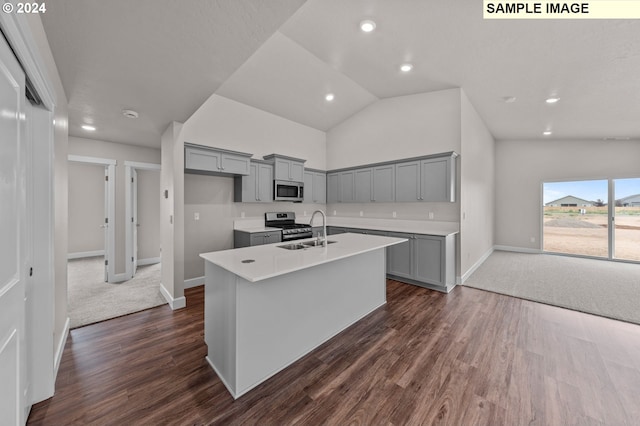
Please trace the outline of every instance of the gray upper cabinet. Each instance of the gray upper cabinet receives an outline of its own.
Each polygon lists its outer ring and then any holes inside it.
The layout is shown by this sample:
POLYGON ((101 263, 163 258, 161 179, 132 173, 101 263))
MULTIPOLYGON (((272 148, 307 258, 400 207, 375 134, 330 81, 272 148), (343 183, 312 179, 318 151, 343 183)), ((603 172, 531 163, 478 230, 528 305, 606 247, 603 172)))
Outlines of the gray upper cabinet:
POLYGON ((267 162, 255 161, 251 161, 250 168, 250 172, 249 176, 236 176, 234 183, 234 202, 273 202, 273 165, 267 162))
POLYGON ((433 202, 455 202, 456 196, 455 192, 456 180, 456 160, 457 154, 452 154, 445 157, 436 157, 415 161, 404 162, 396 164, 395 183, 395 200, 399 202, 424 201, 433 202))
POLYGON ((395 202, 403 202, 420 201, 420 161, 411 161, 396 164, 395 177, 395 202))
POLYGON ((275 154, 271 154, 263 157, 263 159, 274 163, 274 175, 276 180, 303 182, 304 176, 304 164, 305 160, 275 154))
POLYGON ((395 202, 395 164, 390 164, 388 165, 378 166, 372 168, 373 172, 372 181, 372 190, 373 194, 371 202, 395 202))
POLYGON ((323 172, 306 169, 304 173, 304 196, 303 203, 312 203, 325 204, 327 201, 326 195, 327 185, 326 173, 323 172))
POLYGON ((250 158, 252 154, 212 148, 190 144, 185 144, 185 172, 190 173, 218 175, 249 175, 250 171, 250 158))
POLYGON ((366 168, 364 169, 356 169, 354 173, 355 191, 355 202, 369 202, 373 201, 373 168, 366 168))
POLYGON ((339 191, 339 173, 328 173, 326 176, 327 185, 326 196, 326 203, 336 203, 340 202, 339 191))
POLYGON ((338 181, 339 187, 339 202, 355 202, 355 171, 353 170, 346 171, 340 172, 338 181))

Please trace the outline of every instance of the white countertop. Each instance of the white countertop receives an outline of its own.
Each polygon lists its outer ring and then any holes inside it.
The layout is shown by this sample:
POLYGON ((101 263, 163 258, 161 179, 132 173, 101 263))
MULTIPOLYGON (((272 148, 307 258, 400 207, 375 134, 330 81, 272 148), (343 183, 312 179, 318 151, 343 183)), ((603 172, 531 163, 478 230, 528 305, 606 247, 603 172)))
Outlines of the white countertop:
MULTIPOLYGON (((327 216, 327 226, 345 227, 407 233, 412 233, 430 235, 445 236, 459 233, 459 223, 455 222, 432 221, 416 220, 389 219, 358 217, 349 217, 327 216)), ((279 229, 275 228, 264 227, 264 218, 243 218, 234 220, 234 229, 241 230, 245 232, 265 232, 279 229)), ((298 216, 295 222, 308 224, 311 220, 311 216, 298 216)), ((322 226, 321 218, 318 214, 314 220, 313 227, 322 226)))
MULTIPOLYGON (((459 232, 459 224, 455 222, 429 221, 392 219, 344 217, 327 216, 327 226, 354 228, 386 231, 406 233, 412 233, 429 235, 444 236, 455 234, 459 232)), ((298 217, 296 221, 300 223, 309 223, 311 217, 298 217)), ((321 226, 322 221, 317 215, 312 226, 321 226)))
MULTIPOLYGON (((323 247, 313 247, 301 250, 289 250, 278 247, 289 242, 283 242, 200 254, 200 257, 221 267, 251 282, 256 282, 277 276, 345 258, 403 242, 407 239, 399 238, 347 233, 329 236, 329 240, 337 242, 323 247), (250 263, 243 263, 242 260, 255 260, 250 263)), ((308 240, 296 240, 291 243, 299 243, 308 240)))

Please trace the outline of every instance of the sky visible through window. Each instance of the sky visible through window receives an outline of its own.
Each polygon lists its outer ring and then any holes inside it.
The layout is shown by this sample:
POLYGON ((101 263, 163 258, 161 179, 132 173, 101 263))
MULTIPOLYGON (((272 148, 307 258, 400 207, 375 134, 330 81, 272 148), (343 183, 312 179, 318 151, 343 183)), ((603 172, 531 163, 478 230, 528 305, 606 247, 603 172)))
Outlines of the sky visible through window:
MULTIPOLYGON (((602 200, 606 203, 608 200, 608 184, 607 180, 591 180, 587 181, 551 182, 543 183, 543 203, 547 203, 569 195, 591 201, 602 200)), ((640 194, 640 178, 635 178, 631 179, 615 179, 615 198, 620 199, 631 195, 640 194)))

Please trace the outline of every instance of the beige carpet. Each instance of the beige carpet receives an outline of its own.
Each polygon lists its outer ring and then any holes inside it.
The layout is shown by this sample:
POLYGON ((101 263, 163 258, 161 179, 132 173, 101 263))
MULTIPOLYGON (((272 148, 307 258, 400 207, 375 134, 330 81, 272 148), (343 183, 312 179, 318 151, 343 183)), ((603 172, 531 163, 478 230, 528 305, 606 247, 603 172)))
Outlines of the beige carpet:
POLYGON ((640 324, 640 264, 634 264, 543 254, 531 254, 496 251, 463 283, 467 286, 607 317, 634 323, 640 324))
POLYGON ((167 302, 160 292, 160 264, 141 266, 133 279, 117 284, 104 282, 104 257, 93 257, 91 258, 68 260, 68 313, 70 320, 70 328, 74 328, 161 305, 167 302))

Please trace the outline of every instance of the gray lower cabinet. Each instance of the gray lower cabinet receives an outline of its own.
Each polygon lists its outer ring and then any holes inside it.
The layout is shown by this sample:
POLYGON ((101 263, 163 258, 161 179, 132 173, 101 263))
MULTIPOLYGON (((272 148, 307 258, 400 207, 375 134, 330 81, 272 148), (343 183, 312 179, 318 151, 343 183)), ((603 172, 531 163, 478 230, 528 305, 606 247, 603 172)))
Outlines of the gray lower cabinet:
POLYGON ((250 158, 251 154, 233 151, 212 148, 190 144, 185 144, 185 172, 192 173, 218 175, 249 175, 250 158))
POLYGON ((267 244, 276 243, 281 241, 281 231, 249 232, 238 230, 234 230, 234 248, 238 248, 252 246, 267 244))
POLYGON ((409 240, 408 241, 388 247, 387 250, 387 274, 397 277, 408 278, 413 278, 414 263, 413 248, 412 242, 414 237, 413 234, 409 234, 389 232, 389 237, 406 238, 409 240))
POLYGON ((328 226, 327 229, 327 234, 329 235, 333 235, 340 234, 348 232, 345 227, 344 229, 343 227, 328 226))
POLYGON ((234 180, 234 202, 273 202, 273 165, 265 162, 252 161, 250 165, 250 174, 247 176, 236 176, 234 180))

